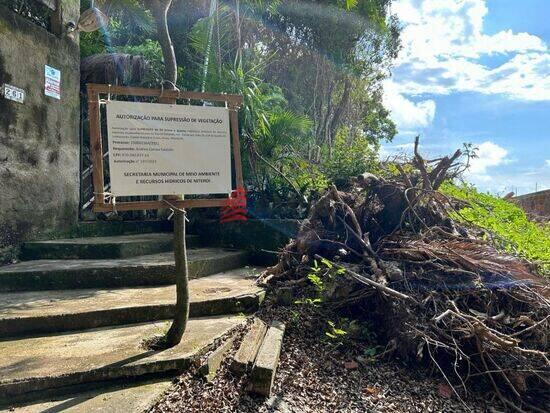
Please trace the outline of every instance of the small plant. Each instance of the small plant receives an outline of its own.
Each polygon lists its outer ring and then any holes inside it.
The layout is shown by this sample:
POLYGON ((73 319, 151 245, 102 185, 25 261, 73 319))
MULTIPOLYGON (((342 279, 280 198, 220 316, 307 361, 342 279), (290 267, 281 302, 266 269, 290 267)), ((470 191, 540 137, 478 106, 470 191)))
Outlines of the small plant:
POLYGON ((380 350, 384 348, 383 347, 378 345, 374 346, 368 347, 363 351, 364 355, 368 358, 372 358, 379 354, 380 350))
POLYGON ((316 291, 316 295, 313 297, 295 301, 294 304, 304 304, 318 306, 323 302, 323 295, 327 288, 327 283, 335 277, 345 273, 345 269, 341 268, 336 268, 329 260, 322 258, 320 262, 314 259, 314 263, 307 277, 314 287, 316 291))
POLYGON ((322 275, 321 273, 322 269, 318 264, 317 260, 314 261, 314 265, 311 269, 311 272, 309 273, 307 277, 309 280, 315 287, 318 292, 321 293, 324 291, 325 287, 322 279, 322 275))
POLYGON ((296 304, 302 304, 311 305, 316 307, 320 305, 321 304, 323 300, 320 298, 306 298, 302 300, 297 300, 293 303, 296 304))
POLYGON ((332 321, 328 320, 327 323, 329 326, 329 330, 325 332, 325 335, 331 339, 335 340, 339 340, 341 341, 347 334, 348 333, 344 330, 336 327, 336 324, 332 321))
POLYGON ((290 319, 291 323, 296 324, 297 324, 300 318, 300 314, 298 311, 292 310, 291 309, 290 315, 290 319))

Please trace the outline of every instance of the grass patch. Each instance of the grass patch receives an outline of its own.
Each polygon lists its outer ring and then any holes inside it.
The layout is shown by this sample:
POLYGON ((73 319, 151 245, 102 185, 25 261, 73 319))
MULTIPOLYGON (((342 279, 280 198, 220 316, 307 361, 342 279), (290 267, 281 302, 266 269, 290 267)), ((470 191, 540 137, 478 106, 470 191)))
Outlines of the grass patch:
POLYGON ((468 206, 461 209, 458 214, 454 214, 453 218, 462 222, 466 221, 489 231, 496 236, 493 241, 501 248, 508 252, 522 257, 536 264, 540 273, 545 276, 550 276, 550 223, 540 224, 530 221, 522 209, 510 202, 485 193, 478 192, 474 187, 466 185, 459 186, 446 182, 440 189, 444 194, 466 202, 468 206))

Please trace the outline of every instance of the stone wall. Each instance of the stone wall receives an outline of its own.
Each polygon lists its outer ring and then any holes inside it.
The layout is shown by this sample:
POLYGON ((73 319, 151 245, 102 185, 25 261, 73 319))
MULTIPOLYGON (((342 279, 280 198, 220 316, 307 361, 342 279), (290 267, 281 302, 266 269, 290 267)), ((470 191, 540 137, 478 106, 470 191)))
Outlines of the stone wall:
MULTIPOLYGON (((6 83, 25 90, 26 98, 23 105, 0 97, 0 264, 13 258, 21 242, 28 239, 44 238, 48 231, 62 230, 76 222, 78 217, 79 185, 79 41, 64 34, 57 36, 0 6, 0 85, 6 83), (45 65, 59 69, 61 73, 61 100, 44 95, 45 65)), ((68 22, 78 20, 80 0, 61 0, 61 28, 68 22)))
POLYGON ((512 201, 525 210, 525 212, 536 217, 540 217, 550 219, 550 190, 547 190, 523 195, 512 198, 512 201))

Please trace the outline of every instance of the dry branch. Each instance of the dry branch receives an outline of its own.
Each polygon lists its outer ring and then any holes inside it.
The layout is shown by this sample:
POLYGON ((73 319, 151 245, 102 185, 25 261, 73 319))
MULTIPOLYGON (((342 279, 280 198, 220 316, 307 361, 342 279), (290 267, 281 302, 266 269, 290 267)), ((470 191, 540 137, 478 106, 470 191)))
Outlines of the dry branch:
POLYGON ((436 191, 442 183, 462 170, 458 161, 462 154, 460 150, 449 156, 427 161, 420 155, 418 137, 415 141, 414 158, 406 165, 397 165, 398 175, 384 178, 369 174, 360 175, 346 193, 333 186, 311 207, 308 219, 303 222, 296 238, 281 251, 279 264, 269 270, 271 283, 303 278, 310 270, 313 258, 327 260, 336 268, 343 268, 353 281, 336 278, 347 295, 333 304, 338 308, 375 322, 396 351, 435 366, 449 382, 457 395, 472 388, 487 385, 508 408, 516 410, 550 410, 550 363, 548 359, 548 342, 550 335, 550 307, 548 282, 533 274, 528 263, 499 251, 491 244, 472 235, 474 231, 452 220, 449 215, 458 203, 436 191))

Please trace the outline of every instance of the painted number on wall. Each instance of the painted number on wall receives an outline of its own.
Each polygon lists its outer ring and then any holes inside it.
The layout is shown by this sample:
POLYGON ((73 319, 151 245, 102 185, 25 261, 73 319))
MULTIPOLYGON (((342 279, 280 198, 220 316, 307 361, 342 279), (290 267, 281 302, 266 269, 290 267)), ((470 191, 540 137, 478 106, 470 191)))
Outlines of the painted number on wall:
POLYGON ((4 84, 2 88, 2 93, 4 97, 4 98, 21 103, 24 103, 25 97, 25 91, 22 89, 6 84, 4 84))

